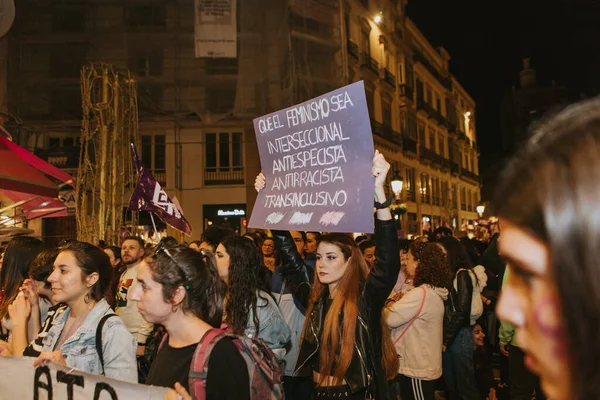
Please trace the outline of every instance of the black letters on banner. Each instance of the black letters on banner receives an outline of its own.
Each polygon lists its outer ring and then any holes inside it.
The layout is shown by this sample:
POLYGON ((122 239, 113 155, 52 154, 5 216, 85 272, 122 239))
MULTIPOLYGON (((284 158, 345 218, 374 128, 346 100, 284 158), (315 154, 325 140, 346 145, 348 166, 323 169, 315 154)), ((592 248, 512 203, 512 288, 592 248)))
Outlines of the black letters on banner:
POLYGON ((94 400, 99 400, 101 392, 104 391, 108 392, 110 395, 112 400, 118 400, 118 397, 116 392, 108 383, 102 382, 98 382, 95 387, 94 398, 94 400))
POLYGON ((73 386, 75 385, 79 386, 83 388, 84 386, 84 377, 79 375, 68 374, 62 371, 57 371, 57 381, 63 383, 67 383, 67 390, 68 400, 74 400, 73 393, 73 386))
POLYGON ((47 392, 47 400, 53 400, 52 381, 50 371, 50 369, 46 366, 42 367, 38 367, 35 372, 34 383, 34 400, 39 400, 40 396, 39 395, 39 390, 44 388, 47 392), (42 374, 46 376, 47 383, 41 382, 40 379, 42 374))

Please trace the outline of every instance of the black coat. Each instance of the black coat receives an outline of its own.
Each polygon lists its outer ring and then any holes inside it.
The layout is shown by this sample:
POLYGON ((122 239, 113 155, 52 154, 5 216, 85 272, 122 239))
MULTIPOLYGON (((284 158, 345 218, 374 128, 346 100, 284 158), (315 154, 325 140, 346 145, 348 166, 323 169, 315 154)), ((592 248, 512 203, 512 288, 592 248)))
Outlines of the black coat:
MULTIPOLYGON (((387 399, 393 397, 388 389, 382 363, 382 345, 381 312, 387 298, 396 283, 400 267, 400 262, 396 228, 393 220, 383 221, 376 220, 376 261, 372 268, 362 289, 358 304, 358 320, 356 327, 355 351, 345 379, 353 393, 367 389, 377 399, 387 399)), ((287 282, 294 285, 298 297, 304 301, 307 307, 311 289, 305 266, 297 252, 288 232, 274 232, 275 242, 279 249, 283 265, 283 272, 287 282)), ((325 290, 322 297, 317 303, 305 323, 305 332, 297 361, 296 374, 302 376, 312 375, 315 364, 318 360, 319 344, 323 314, 323 308, 329 292, 325 290)))
POLYGON ((445 302, 445 311, 443 325, 443 343, 446 347, 450 346, 462 328, 471 326, 470 319, 473 290, 473 285, 468 270, 463 270, 457 273, 457 290, 455 290, 452 283, 449 289, 449 294, 448 298, 445 302))

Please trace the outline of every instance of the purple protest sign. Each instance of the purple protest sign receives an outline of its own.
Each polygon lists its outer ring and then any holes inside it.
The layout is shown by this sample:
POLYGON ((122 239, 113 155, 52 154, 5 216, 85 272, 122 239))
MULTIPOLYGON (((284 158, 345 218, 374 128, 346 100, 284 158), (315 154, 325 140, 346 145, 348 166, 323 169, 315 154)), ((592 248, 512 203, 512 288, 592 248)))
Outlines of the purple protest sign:
POLYGON ((363 232, 372 233, 374 229, 373 217, 374 179, 371 175, 372 160, 374 152, 372 135, 363 82, 360 81, 292 107, 255 119, 254 123, 263 174, 266 178, 266 186, 258 195, 248 226, 252 228, 330 232, 363 232))
POLYGON ((162 187, 155 179, 150 172, 145 169, 138 157, 134 144, 131 144, 132 153, 138 174, 138 183, 130 199, 129 208, 134 211, 144 210, 152 213, 159 217, 162 221, 191 236, 192 230, 190 224, 185 218, 181 210, 168 196, 162 187))

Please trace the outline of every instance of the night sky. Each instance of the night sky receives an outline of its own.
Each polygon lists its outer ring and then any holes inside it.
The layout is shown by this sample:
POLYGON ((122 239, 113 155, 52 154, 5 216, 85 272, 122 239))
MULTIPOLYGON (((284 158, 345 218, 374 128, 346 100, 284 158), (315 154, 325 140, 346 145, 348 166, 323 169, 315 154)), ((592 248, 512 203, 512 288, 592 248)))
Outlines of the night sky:
POLYGON ((500 147, 500 102, 504 94, 518 84, 518 74, 522 67, 522 57, 531 56, 531 65, 537 70, 538 84, 550 84, 554 79, 558 84, 567 86, 573 100, 600 94, 600 0, 505 0, 498 2, 475 0, 409 0, 407 13, 434 46, 444 46, 451 55, 451 71, 475 99, 477 107, 477 137, 481 152, 480 167, 484 185, 484 196, 488 196, 493 189, 493 177, 488 173, 502 166, 502 158, 498 151, 500 147))

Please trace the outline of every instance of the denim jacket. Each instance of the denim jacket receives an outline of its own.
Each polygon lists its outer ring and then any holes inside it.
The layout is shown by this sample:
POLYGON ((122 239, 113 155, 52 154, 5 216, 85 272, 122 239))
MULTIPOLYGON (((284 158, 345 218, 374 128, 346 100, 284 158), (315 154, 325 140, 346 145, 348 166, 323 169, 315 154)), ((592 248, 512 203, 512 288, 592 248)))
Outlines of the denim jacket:
POLYGON ((290 346, 291 336, 291 331, 284 319, 277 305, 271 295, 263 291, 259 291, 257 301, 257 311, 259 323, 259 332, 256 336, 256 328, 254 324, 254 318, 252 310, 249 310, 248 322, 244 333, 248 337, 256 337, 263 340, 271 349, 276 354, 278 361, 282 360, 290 346))
MULTIPOLYGON (((125 381, 138 382, 136 354, 137 344, 118 315, 108 319, 105 323, 102 330, 102 344, 105 376, 125 381)), ((101 375, 102 368, 96 348, 96 330, 101 318, 105 315, 113 313, 107 301, 103 299, 94 306, 86 317, 81 327, 69 338, 62 345, 60 350, 64 357, 68 366, 84 372, 101 375)), ((55 351, 55 348, 71 310, 67 309, 64 313, 55 320, 52 327, 44 339, 42 351, 49 352, 55 351)))

